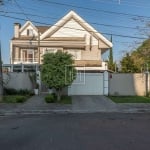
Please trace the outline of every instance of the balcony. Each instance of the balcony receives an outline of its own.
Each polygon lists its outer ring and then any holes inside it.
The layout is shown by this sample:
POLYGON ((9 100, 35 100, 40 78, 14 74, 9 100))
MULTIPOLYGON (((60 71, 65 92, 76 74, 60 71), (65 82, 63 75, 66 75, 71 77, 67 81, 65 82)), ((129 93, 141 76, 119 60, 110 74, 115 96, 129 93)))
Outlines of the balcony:
POLYGON ((13 64, 34 64, 38 63, 38 58, 22 58, 24 59, 19 58, 15 58, 12 60, 13 64))
POLYGON ((79 67, 83 66, 88 67, 101 67, 102 63, 100 60, 75 60, 74 65, 75 63, 75 66, 79 67))

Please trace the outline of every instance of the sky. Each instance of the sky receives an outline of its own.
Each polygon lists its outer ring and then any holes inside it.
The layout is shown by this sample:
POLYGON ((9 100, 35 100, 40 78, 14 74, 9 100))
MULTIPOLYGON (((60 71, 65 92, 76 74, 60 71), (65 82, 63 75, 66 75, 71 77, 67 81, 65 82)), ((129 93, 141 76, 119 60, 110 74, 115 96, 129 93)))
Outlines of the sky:
MULTIPOLYGON (((105 36, 106 38, 110 40, 112 34, 113 52, 114 59, 118 64, 121 59, 127 52, 131 52, 137 48, 144 40, 148 38, 149 28, 147 26, 148 23, 150 23, 150 0, 133 0, 135 1, 127 0, 4 0, 4 5, 0 5, 0 36, 2 51, 2 59, 4 64, 10 63, 10 41, 13 36, 14 30, 14 23, 18 22, 19 23, 24 24, 26 20, 30 20, 36 25, 52 25, 55 23, 65 15, 71 10, 73 10, 92 26, 99 32, 105 36)), ((106 52, 103 57, 104 61, 108 59, 109 54, 110 53, 106 52)))

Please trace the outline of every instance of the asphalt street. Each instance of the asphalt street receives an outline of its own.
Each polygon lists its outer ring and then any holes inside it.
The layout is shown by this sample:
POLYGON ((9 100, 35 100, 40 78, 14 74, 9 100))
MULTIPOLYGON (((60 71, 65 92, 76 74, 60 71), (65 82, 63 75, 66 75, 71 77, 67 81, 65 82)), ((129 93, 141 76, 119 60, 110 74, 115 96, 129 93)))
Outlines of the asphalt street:
POLYGON ((0 150, 150 150, 150 114, 142 113, 135 114, 107 113, 94 113, 92 114, 60 114, 38 115, 28 115, 12 116, 8 116, 0 117, 0 150))

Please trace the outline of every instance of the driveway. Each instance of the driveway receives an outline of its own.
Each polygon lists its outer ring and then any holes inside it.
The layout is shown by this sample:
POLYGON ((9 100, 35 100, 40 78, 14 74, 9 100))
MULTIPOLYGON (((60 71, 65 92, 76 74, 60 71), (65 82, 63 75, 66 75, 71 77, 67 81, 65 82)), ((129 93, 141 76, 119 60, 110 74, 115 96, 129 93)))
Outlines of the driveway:
POLYGON ((72 96, 72 101, 73 105, 72 106, 72 110, 75 112, 81 111, 82 112, 112 112, 117 110, 117 104, 116 104, 113 102, 108 98, 104 96, 94 96, 88 95, 90 96, 85 96, 81 95, 83 96, 72 96))

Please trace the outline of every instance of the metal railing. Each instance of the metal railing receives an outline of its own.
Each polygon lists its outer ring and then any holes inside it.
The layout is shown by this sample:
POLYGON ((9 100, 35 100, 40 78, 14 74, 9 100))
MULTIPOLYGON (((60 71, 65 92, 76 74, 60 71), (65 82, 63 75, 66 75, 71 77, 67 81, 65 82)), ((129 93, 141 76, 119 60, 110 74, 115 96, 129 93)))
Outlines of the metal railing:
POLYGON ((14 58, 12 62, 15 64, 20 64, 20 63, 24 64, 37 63, 38 63, 38 58, 14 58))

